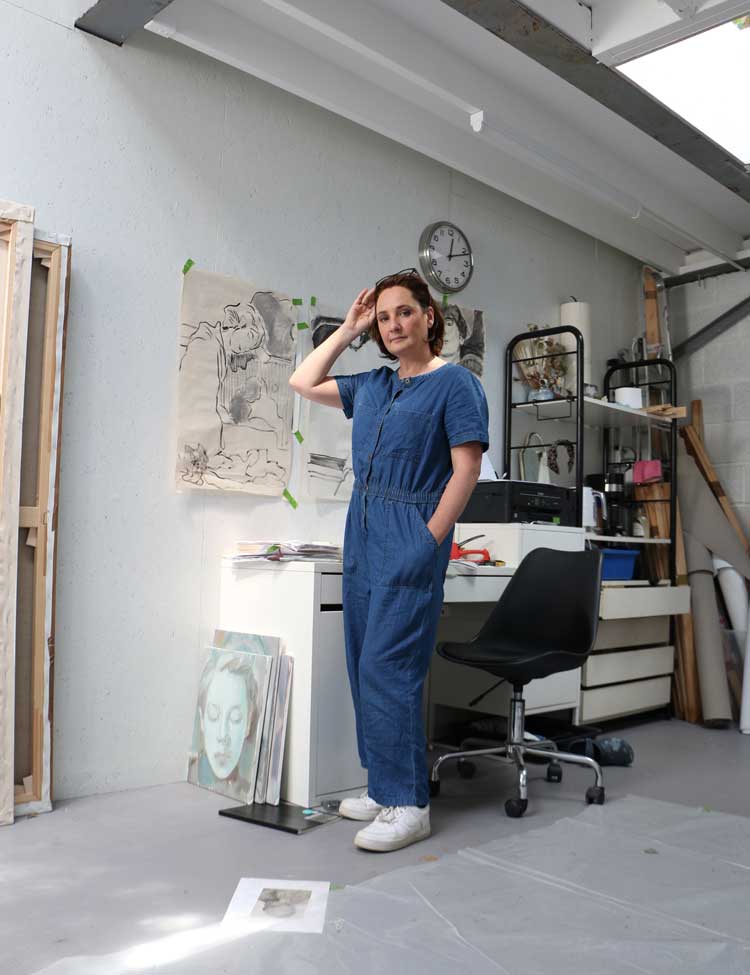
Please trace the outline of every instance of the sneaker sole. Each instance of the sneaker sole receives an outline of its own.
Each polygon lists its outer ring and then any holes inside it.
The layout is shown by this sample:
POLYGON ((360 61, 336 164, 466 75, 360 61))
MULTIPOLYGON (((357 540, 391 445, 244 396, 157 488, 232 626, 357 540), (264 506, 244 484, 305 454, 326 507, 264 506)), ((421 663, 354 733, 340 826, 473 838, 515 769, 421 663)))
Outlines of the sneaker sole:
POLYGON ((431 828, 429 826, 417 836, 411 835, 398 840, 388 841, 380 841, 366 838, 361 840, 359 835, 355 836, 354 844, 358 848, 372 852, 390 852, 401 849, 427 838, 431 835, 431 828))

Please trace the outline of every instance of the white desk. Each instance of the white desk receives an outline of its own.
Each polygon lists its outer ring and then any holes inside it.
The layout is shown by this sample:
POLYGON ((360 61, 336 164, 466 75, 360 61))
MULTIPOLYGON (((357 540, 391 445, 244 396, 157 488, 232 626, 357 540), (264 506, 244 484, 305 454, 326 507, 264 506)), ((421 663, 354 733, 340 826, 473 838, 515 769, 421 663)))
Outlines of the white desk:
MULTIPOLYGON (((219 628, 279 636, 295 662, 281 797, 301 805, 313 805, 328 797, 341 797, 361 791, 367 784, 357 756, 355 725, 345 661, 342 598, 342 564, 337 562, 253 562, 236 566, 227 558, 222 565, 219 628)), ((674 649, 669 644, 669 615, 689 612, 689 588, 606 582, 601 601, 599 632, 594 652, 583 669, 556 674, 528 685, 525 694, 527 714, 574 709, 576 722, 596 721, 664 706, 670 699, 674 649)), ((513 567, 450 565, 446 577, 438 640, 466 640, 476 634, 512 576, 513 567)), ((472 710, 467 703, 494 683, 489 673, 451 663, 434 654, 426 688, 427 738, 440 739, 442 718, 457 717, 456 709, 484 714, 507 715, 508 685, 495 689, 472 710)), ((492 532, 500 532, 493 550, 519 561, 537 545, 576 550, 585 546, 581 529, 552 529, 548 526, 523 526, 517 538, 500 537, 515 526, 492 526, 492 532)), ((456 525, 457 541, 475 535, 483 526, 456 525)), ((530 605, 529 612, 543 611, 543 607, 530 605)))
MULTIPOLYGON (((357 757, 355 725, 345 661, 342 598, 342 564, 337 562, 255 562, 238 565, 226 558, 222 564, 219 628, 279 636, 295 661, 282 793, 284 799, 305 806, 319 803, 322 799, 352 794, 366 788, 366 777, 357 757)), ((449 567, 445 583, 445 601, 438 639, 471 638, 503 591, 514 569, 506 567, 449 567)), ((433 670, 428 685, 435 698, 430 705, 463 703, 488 686, 489 675, 440 660, 445 667, 463 674, 459 682, 443 669, 433 670)), ((579 671, 566 675, 556 675, 528 686, 528 701, 531 712, 577 706, 579 671)), ((498 705, 492 694, 488 698, 489 710, 498 705)))

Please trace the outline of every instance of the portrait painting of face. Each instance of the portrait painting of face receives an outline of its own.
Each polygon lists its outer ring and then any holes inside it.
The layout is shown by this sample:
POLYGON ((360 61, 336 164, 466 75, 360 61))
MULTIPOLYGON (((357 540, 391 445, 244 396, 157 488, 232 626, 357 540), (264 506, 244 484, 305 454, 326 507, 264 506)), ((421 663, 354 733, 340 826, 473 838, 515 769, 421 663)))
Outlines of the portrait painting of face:
POLYGON ((244 802, 252 802, 256 780, 263 722, 267 704, 272 658, 267 655, 211 647, 200 683, 187 781, 244 802))

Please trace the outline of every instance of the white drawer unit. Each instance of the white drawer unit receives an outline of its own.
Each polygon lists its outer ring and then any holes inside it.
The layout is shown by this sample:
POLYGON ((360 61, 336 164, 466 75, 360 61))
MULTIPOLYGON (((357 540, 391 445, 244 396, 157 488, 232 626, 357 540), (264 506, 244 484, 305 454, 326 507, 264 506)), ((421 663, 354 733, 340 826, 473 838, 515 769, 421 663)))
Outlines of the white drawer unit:
POLYGON ((671 682, 674 669, 674 648, 670 643, 670 616, 690 612, 690 590, 688 586, 650 585, 606 583, 603 587, 600 608, 600 620, 595 649, 581 670, 581 699, 575 718, 577 723, 606 720, 668 706, 671 698, 671 682))
POLYGON ((617 648, 624 646, 654 646, 668 643, 670 634, 670 616, 665 616, 618 620, 600 620, 594 650, 598 651, 617 648))
POLYGON ((341 563, 253 563, 236 566, 228 559, 223 561, 218 626, 224 629, 279 636, 286 652, 295 658, 281 793, 282 799, 304 806, 316 805, 325 797, 339 797, 362 791, 366 786, 366 772, 361 768, 357 752, 355 723, 346 667, 341 599, 341 563))
POLYGON ((670 645, 650 647, 591 654, 582 669, 581 678, 582 688, 586 689, 602 685, 612 684, 671 674, 674 668, 674 647, 670 645))
POLYGON ((690 611, 690 586, 626 586, 605 584, 603 587, 600 608, 600 616, 602 620, 621 619, 635 619, 641 617, 679 615, 690 611))
POLYGON ((651 679, 582 690, 578 722, 585 723, 620 717, 644 711, 664 707, 669 703, 671 695, 671 676, 667 675, 651 679))

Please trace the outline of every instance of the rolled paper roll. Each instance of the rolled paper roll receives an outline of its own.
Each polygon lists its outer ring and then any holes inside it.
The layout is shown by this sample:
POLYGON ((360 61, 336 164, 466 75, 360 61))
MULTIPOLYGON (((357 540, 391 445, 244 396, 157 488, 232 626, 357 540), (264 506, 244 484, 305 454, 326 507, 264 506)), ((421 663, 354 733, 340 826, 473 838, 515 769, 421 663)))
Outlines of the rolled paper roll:
POLYGON ((750 734, 750 624, 746 633, 744 658, 740 721, 739 725, 741 733, 746 734, 750 734))
MULTIPOLYGON (((583 361, 584 383, 593 384, 592 373, 592 358, 593 352, 592 343, 590 307, 588 302, 570 300, 561 304, 560 309, 560 325, 576 327, 580 332, 584 342, 583 361)), ((563 342, 570 351, 575 351, 575 342, 569 343, 563 336, 563 342)), ((574 374, 576 370, 570 369, 568 375, 574 374)))
POLYGON ((748 625, 748 606, 749 602, 745 579, 727 562, 713 555, 714 572, 716 573, 729 616, 731 627, 734 631, 744 632, 748 625))

